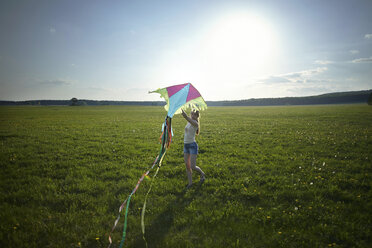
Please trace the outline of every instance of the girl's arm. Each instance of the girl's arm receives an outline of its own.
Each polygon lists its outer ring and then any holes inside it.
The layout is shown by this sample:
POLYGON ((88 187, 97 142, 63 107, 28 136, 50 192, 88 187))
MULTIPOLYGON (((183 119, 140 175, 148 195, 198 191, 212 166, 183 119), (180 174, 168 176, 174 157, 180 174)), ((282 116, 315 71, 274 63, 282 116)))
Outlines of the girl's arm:
POLYGON ((187 115, 182 108, 182 114, 183 116, 189 123, 198 128, 198 123, 197 121, 192 119, 188 116, 187 115))

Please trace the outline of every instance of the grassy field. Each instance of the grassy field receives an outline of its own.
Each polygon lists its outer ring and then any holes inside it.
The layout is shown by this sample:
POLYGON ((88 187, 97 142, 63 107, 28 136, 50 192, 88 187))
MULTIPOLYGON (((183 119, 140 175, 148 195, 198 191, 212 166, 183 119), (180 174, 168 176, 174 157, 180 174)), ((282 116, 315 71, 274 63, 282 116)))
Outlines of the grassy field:
MULTIPOLYGON (((211 107, 201 115, 201 134, 196 138, 200 148, 198 164, 206 173, 207 179, 204 184, 185 190, 187 182, 183 157, 183 131, 186 121, 179 115, 173 119, 174 137, 148 199, 146 215, 146 236, 149 247, 371 247, 372 236, 372 107, 365 105, 335 105, 331 106, 246 107, 211 107)), ((107 247, 109 234, 121 204, 131 192, 140 176, 150 167, 159 151, 159 137, 166 112, 160 107, 107 106, 103 107, 0 107, 0 247, 107 247)), ((131 201, 125 247, 144 247, 140 223, 141 208, 151 181, 144 181, 131 201)), ((118 247, 122 233, 124 217, 113 234, 114 247, 118 247)), ((194 173, 194 180, 199 180, 198 175, 194 173)))

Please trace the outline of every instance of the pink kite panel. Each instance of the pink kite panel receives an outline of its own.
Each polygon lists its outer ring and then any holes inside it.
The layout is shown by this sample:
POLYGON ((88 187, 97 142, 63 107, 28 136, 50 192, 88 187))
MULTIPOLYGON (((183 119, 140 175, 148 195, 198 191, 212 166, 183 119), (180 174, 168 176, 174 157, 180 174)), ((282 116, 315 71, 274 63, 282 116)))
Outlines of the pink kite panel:
POLYGON ((186 84, 182 84, 168 87, 166 88, 168 92, 168 96, 169 98, 180 90, 184 88, 187 84, 186 82, 186 84))
POLYGON ((198 92, 196 88, 195 89, 191 83, 190 86, 189 91, 186 101, 187 102, 201 96, 199 92, 198 92))

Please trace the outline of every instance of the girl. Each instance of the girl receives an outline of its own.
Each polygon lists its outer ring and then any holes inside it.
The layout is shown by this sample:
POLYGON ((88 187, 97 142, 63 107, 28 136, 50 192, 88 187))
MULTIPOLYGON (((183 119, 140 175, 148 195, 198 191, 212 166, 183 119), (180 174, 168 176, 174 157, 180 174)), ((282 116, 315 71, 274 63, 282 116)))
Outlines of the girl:
POLYGON ((190 188, 192 185, 192 170, 197 171, 201 175, 200 179, 200 183, 203 183, 205 179, 205 174, 196 164, 196 160, 198 152, 198 146, 195 140, 195 134, 199 134, 199 111, 192 110, 190 117, 182 110, 182 116, 188 121, 185 128, 184 141, 184 158, 186 166, 186 171, 188 179, 188 183, 187 188, 190 188))

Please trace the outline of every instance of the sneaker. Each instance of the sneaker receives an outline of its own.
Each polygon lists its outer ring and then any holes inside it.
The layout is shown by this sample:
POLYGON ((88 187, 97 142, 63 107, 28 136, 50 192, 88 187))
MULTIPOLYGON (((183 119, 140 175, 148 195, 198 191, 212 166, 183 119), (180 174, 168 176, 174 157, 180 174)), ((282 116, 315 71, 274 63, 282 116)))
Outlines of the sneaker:
POLYGON ((205 179, 205 176, 204 176, 200 178, 200 182, 201 184, 204 183, 205 179))

